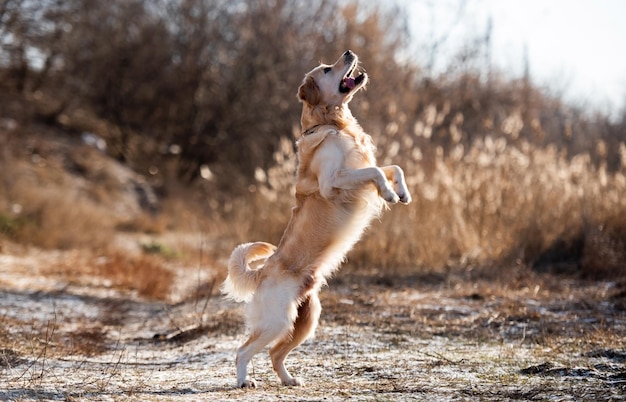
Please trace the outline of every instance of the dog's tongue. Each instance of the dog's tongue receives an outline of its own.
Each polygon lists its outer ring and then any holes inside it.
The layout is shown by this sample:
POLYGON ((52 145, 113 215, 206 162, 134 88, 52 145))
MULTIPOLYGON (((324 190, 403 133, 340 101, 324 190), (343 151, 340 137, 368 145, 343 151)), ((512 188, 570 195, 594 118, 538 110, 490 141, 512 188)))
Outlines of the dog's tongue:
POLYGON ((353 89, 355 86, 355 79, 350 77, 348 77, 344 79, 345 84, 349 89, 353 89))

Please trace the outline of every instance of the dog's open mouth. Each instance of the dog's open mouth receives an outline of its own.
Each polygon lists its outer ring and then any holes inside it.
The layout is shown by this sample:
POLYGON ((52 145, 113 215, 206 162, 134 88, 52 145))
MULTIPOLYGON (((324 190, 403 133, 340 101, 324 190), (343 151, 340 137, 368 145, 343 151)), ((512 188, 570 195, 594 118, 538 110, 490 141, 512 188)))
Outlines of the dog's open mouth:
POLYGON ((356 65, 354 65, 347 73, 340 83, 339 88, 339 92, 344 93, 348 93, 360 84, 362 83, 365 78, 365 73, 359 73, 356 77, 352 77, 352 76, 356 69, 356 65))

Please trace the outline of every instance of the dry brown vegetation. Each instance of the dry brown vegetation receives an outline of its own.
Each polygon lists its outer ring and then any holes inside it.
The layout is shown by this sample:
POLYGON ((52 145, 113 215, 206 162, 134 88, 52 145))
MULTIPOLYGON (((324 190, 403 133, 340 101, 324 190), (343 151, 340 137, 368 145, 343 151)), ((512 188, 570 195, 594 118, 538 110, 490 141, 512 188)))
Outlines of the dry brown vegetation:
MULTIPOLYGON (((229 5, 203 0, 161 3, 158 9, 141 0, 88 4, 81 1, 27 3, 5 0, 0 8, 0 34, 7 38, 3 46, 2 93, 3 189, 0 199, 0 229, 12 239, 48 248, 103 247, 115 229, 157 233, 170 229, 200 230, 238 241, 253 238, 277 242, 289 214, 295 158, 292 137, 297 137, 299 106, 293 94, 309 65, 348 48, 357 49, 372 80, 368 90, 354 102, 354 113, 376 140, 381 162, 401 164, 417 198, 411 207, 388 212, 352 256, 353 262, 385 269, 439 269, 452 265, 550 265, 591 276, 624 275, 624 246, 625 122, 567 104, 533 86, 532 77, 507 78, 490 66, 486 76, 471 56, 443 77, 425 76, 417 63, 396 61, 409 39, 398 10, 349 2, 241 1, 229 5), (119 169, 92 147, 75 145, 87 135, 105 142, 107 155, 123 162, 128 170, 119 169), (28 56, 33 47, 40 50, 39 68, 30 68, 28 56), (337 13, 343 17, 343 24, 327 16, 337 13), (64 230, 71 221, 75 230, 64 230)), ((478 55, 489 43, 472 42, 478 55)))
MULTIPOLYGON (((513 267, 519 265, 528 265, 543 269, 550 265, 588 276, 607 277, 624 274, 626 251, 622 235, 626 229, 625 210, 626 177, 622 166, 618 171, 608 172, 605 161, 596 166, 587 152, 569 158, 553 146, 539 148, 525 141, 513 141, 504 136, 497 138, 487 136, 476 141, 466 150, 458 143, 447 156, 439 146, 428 162, 424 162, 422 151, 409 136, 390 136, 384 142, 391 141, 389 154, 382 153, 381 158, 385 163, 393 162, 405 167, 408 183, 416 196, 414 203, 407 208, 396 208, 385 214, 352 254, 351 260, 360 265, 412 271, 419 267, 440 268, 452 265, 491 265, 513 267)), ((283 197, 284 193, 293 193, 291 178, 295 156, 284 140, 280 153, 275 154, 276 166, 265 173, 258 172, 259 188, 253 199, 254 210, 262 213, 251 214, 250 230, 259 237, 268 234, 255 232, 254 228, 270 232, 270 238, 276 239, 286 221, 291 200, 283 197), (272 222, 278 222, 277 227, 271 226, 272 222)), ((433 130, 425 120, 423 130, 433 130)), ((626 159, 626 146, 622 146, 622 151, 626 159)))
MULTIPOLYGON (((399 10, 351 1, 77 1, 0 1, 0 234, 0 384, 0 399, 137 399, 319 400, 328 397, 364 400, 553 399, 623 400, 626 359, 626 115, 616 119, 566 103, 534 86, 531 77, 507 77, 492 67, 486 76, 473 58, 437 77, 425 75, 420 64, 399 56, 410 39, 399 10), (403 166, 414 200, 412 205, 392 208, 373 224, 323 296, 324 315, 316 340, 296 351, 290 361, 310 383, 304 391, 278 388, 266 359, 255 360, 254 370, 264 387, 253 395, 232 388, 232 352, 243 336, 242 308, 218 297, 217 286, 225 276, 225 262, 236 243, 258 240, 278 242, 293 207, 294 141, 299 135, 299 106, 294 95, 304 73, 320 60, 330 60, 349 47, 359 54, 372 82, 353 102, 353 112, 378 145, 379 162, 403 166)), ((486 43, 474 42, 476 55, 486 43)))
MULTIPOLYGON (((624 314, 624 284, 561 278, 520 269, 512 280, 474 279, 468 274, 439 275, 431 273, 410 277, 383 277, 351 268, 339 275, 322 294, 324 314, 315 340, 295 351, 288 362, 296 373, 308 379, 304 389, 281 388, 274 376, 268 356, 262 354, 254 360, 254 373, 263 388, 246 392, 234 388, 233 352, 242 338, 243 310, 210 293, 182 303, 156 303, 132 296, 128 289, 110 289, 104 293, 96 282, 54 290, 34 281, 23 290, 14 285, 0 296, 2 307, 0 317, 0 372, 5 386, 0 392, 4 400, 66 399, 109 400, 324 400, 330 398, 361 400, 449 400, 468 399, 491 400, 544 400, 549 399, 622 400, 625 391, 624 314)), ((27 273, 20 278, 37 278, 27 273)))

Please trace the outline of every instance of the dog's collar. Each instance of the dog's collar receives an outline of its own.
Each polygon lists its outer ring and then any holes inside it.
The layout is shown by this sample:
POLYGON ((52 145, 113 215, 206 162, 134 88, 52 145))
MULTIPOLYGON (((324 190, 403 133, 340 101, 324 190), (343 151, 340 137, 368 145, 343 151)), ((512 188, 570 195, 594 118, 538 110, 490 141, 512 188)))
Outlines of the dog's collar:
POLYGON ((322 124, 318 124, 311 127, 303 132, 303 136, 307 136, 311 134, 317 130, 321 125, 322 124))

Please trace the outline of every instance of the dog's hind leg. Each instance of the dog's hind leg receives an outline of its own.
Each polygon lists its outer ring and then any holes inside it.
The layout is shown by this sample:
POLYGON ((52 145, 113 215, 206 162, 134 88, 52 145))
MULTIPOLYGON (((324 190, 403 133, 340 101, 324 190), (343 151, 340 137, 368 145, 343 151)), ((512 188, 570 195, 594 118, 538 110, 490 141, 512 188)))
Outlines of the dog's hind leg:
POLYGON ((284 338, 293 330, 293 324, 296 320, 298 307, 296 303, 298 287, 295 281, 281 281, 279 291, 275 281, 267 280, 257 290, 252 301, 248 305, 248 320, 251 332, 249 339, 238 349, 236 358, 237 376, 237 386, 242 387, 256 387, 255 381, 247 379, 247 367, 252 357, 270 343, 284 338))
POLYGON ((237 386, 241 388, 256 388, 256 383, 254 379, 247 379, 247 367, 252 357, 275 339, 281 336, 282 330, 274 330, 270 329, 257 330, 252 333, 248 339, 238 350, 236 356, 237 382, 237 386))
POLYGON ((280 378, 283 385, 294 386, 299 386, 304 384, 300 379, 292 377, 286 369, 284 365, 284 361, 287 355, 296 347, 309 337, 315 331, 321 311, 321 305, 317 295, 314 291, 298 308, 298 315, 294 323, 293 331, 285 336, 275 345, 271 348, 270 353, 271 358, 274 369, 280 378))

